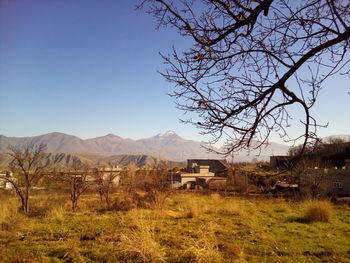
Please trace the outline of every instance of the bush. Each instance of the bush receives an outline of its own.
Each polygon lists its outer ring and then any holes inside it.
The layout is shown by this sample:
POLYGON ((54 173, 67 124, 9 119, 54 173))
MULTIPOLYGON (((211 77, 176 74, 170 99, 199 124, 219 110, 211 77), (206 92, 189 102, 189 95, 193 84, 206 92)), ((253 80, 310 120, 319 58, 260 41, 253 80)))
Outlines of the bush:
POLYGON ((115 198, 113 203, 110 209, 112 210, 119 211, 129 211, 129 210, 137 208, 137 204, 135 202, 134 198, 130 195, 126 193, 124 194, 120 194, 115 198))
POLYGON ((316 221, 323 222, 327 222, 330 220, 332 208, 330 202, 326 201, 314 200, 308 203, 307 208, 306 215, 306 219, 311 222, 318 222, 316 221))

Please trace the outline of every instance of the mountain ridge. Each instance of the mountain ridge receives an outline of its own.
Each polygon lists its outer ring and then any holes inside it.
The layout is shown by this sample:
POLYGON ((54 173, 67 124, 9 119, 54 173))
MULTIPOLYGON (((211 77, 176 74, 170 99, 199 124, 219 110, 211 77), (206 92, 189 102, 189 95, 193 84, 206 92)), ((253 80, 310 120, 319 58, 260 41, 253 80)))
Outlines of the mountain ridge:
MULTIPOLYGON (((152 168, 157 167, 162 164, 165 164, 169 167, 179 166, 183 166, 184 163, 165 160, 146 155, 113 155, 107 156, 99 154, 85 153, 71 153, 53 152, 51 153, 47 153, 41 158, 40 163, 48 167, 65 168, 74 164, 83 164, 92 167, 105 167, 118 166, 125 167, 133 165, 139 168, 152 168)), ((4 152, 0 152, 0 167, 7 167, 10 163, 12 159, 8 154, 4 152)))
MULTIPOLYGON (((43 143, 47 145, 47 152, 80 153, 95 153, 105 155, 146 155, 153 156, 157 158, 175 161, 183 161, 187 159, 222 159, 222 156, 214 153, 209 153, 204 148, 202 142, 184 139, 178 135, 173 131, 167 131, 151 137, 134 140, 129 138, 125 139, 119 136, 110 133, 106 135, 87 139, 82 139, 76 136, 58 132, 54 132, 32 137, 7 137, 0 134, 0 150, 5 150, 8 144, 17 145, 22 145, 28 143, 43 143)), ((259 160, 268 160, 269 155, 282 155, 287 153, 289 146, 272 142, 261 150, 260 156, 258 151, 253 151, 249 154, 243 152, 235 156, 235 161, 250 161, 256 158, 259 160)))

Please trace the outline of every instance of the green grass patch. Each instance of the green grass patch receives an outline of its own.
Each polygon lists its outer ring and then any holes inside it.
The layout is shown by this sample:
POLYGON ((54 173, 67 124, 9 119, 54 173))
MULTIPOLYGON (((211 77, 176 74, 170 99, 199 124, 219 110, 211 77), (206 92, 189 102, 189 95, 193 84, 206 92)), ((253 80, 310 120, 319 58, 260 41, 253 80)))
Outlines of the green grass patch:
MULTIPOLYGON (((65 203, 58 202, 62 198, 56 197, 56 202, 46 202, 50 206, 45 208, 45 202, 40 203, 40 214, 29 217, 25 217, 17 211, 15 206, 5 206, 2 202, 0 210, 5 212, 0 218, 0 262, 206 262, 350 262, 350 208, 345 206, 332 206, 332 212, 328 222, 313 222, 305 219, 308 204, 303 202, 289 202, 282 199, 273 199, 226 197, 218 195, 205 195, 180 192, 171 196, 163 210, 146 209, 135 209, 128 211, 114 211, 100 212, 91 204, 97 197, 85 195, 82 201, 81 210, 76 213, 71 213, 65 203)), ((14 197, 5 201, 16 203, 14 197)))

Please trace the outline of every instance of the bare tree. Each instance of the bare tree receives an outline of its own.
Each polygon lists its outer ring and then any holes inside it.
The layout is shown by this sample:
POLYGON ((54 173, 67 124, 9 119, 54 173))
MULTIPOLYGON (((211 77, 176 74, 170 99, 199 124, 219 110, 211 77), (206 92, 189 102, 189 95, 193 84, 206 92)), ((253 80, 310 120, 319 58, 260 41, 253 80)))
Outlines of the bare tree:
POLYGON ((110 207, 110 196, 111 190, 117 185, 117 181, 119 184, 120 175, 120 171, 111 167, 112 168, 95 169, 94 172, 95 182, 97 185, 97 189, 100 195, 101 201, 105 201, 107 209, 111 208, 110 207))
POLYGON ((18 147, 12 145, 8 146, 8 155, 12 157, 12 160, 9 167, 13 174, 13 176, 5 176, 1 178, 6 181, 12 185, 16 192, 16 193, 20 200, 23 211, 27 214, 29 213, 29 201, 30 193, 32 188, 42 177, 45 174, 46 168, 45 164, 42 161, 42 157, 44 156, 46 147, 44 144, 34 145, 36 144, 28 144, 18 147))
POLYGON ((317 160, 310 158, 301 158, 295 165, 294 163, 293 170, 294 174, 298 177, 299 182, 299 186, 302 193, 310 195, 310 197, 314 198, 323 197, 327 195, 330 191, 329 182, 328 180, 329 176, 325 169, 320 169, 321 163, 317 160))
POLYGON ((121 183, 126 192, 130 193, 134 191, 139 183, 140 180, 138 180, 137 175, 138 168, 137 167, 135 163, 131 163, 125 168, 121 171, 121 183))
POLYGON ((149 199, 150 203, 154 208, 158 209, 162 209, 165 207, 166 201, 172 192, 169 183, 169 169, 165 162, 160 162, 159 165, 151 170, 144 183, 144 189, 147 193, 146 198, 149 199))
POLYGON ((58 173, 57 177, 58 181, 62 181, 68 184, 70 188, 70 198, 72 205, 72 211, 75 212, 78 206, 78 201, 81 196, 89 187, 91 183, 90 181, 89 183, 89 175, 91 175, 91 173, 86 165, 76 162, 71 165, 65 172, 62 172, 58 173))
POLYGON ((167 81, 175 84, 174 96, 179 109, 195 114, 184 122, 193 124, 202 130, 203 134, 212 135, 211 145, 223 137, 226 141, 225 148, 220 152, 226 154, 241 149, 258 148, 268 141, 271 132, 277 132, 286 140, 303 140, 303 148, 316 138, 317 127, 320 126, 310 112, 324 81, 335 74, 349 74, 350 22, 350 0, 306 0, 300 1, 278 0, 206 0, 199 1, 187 0, 180 1, 153 0, 144 0, 140 5, 157 19, 158 26, 170 26, 178 30, 179 34, 193 40, 193 45, 187 50, 179 52, 174 48, 171 55, 161 55, 169 68, 162 74, 167 81), (292 138, 288 137, 288 128, 291 123, 291 107, 301 107, 305 117, 299 121, 303 128, 300 134, 292 138))

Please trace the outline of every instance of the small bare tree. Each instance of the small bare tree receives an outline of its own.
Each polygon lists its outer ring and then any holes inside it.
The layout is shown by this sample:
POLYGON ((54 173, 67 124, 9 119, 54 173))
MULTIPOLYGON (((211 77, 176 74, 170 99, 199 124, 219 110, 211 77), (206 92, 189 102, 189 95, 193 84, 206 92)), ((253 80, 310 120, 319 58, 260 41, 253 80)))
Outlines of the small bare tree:
POLYGON ((171 190, 169 182, 169 169, 165 162, 161 162, 158 166, 154 167, 150 172, 150 173, 145 180, 143 187, 147 193, 146 197, 150 200, 148 200, 153 207, 157 209, 163 209, 165 206, 167 198, 169 197, 172 191, 171 190))
POLYGON ((45 154, 46 145, 42 144, 36 145, 32 143, 17 147, 12 145, 8 146, 8 155, 12 157, 12 160, 9 167, 13 174, 13 176, 5 176, 1 178, 6 181, 12 185, 15 190, 17 195, 20 199, 22 208, 24 213, 29 214, 29 201, 30 193, 32 188, 42 177, 46 171, 46 165, 42 162, 42 158, 45 154))
POLYGON ((81 163, 74 163, 64 172, 60 172, 58 175, 57 179, 64 182, 68 184, 70 188, 70 198, 72 206, 72 211, 75 212, 78 206, 78 201, 81 196, 89 187, 91 183, 88 181, 89 177, 88 177, 90 173, 89 168, 85 165, 81 163))
POLYGON ((95 169, 94 170, 95 183, 97 184, 97 189, 100 195, 101 201, 101 202, 104 200, 106 204, 107 209, 110 209, 111 204, 110 195, 111 192, 114 186, 115 187, 119 183, 120 175, 120 171, 118 171, 112 167, 111 168, 95 169))
POLYGON ((126 192, 129 193, 133 192, 139 183, 139 181, 137 177, 137 173, 138 169, 136 165, 137 164, 132 163, 122 170, 121 175, 121 183, 126 192))

